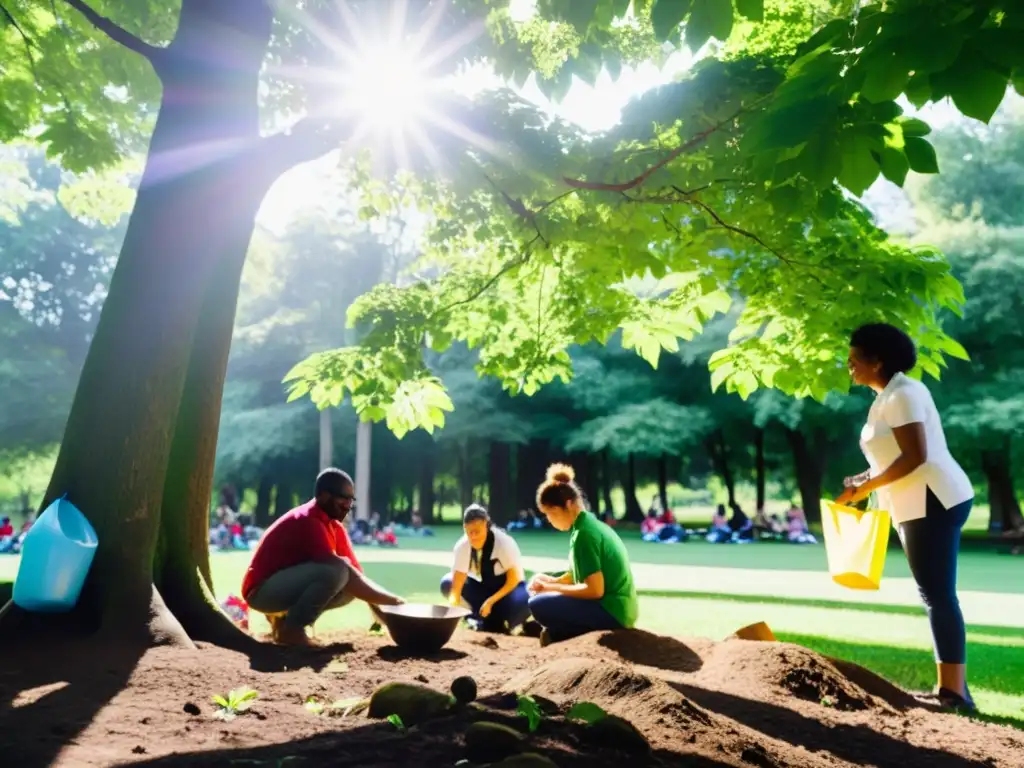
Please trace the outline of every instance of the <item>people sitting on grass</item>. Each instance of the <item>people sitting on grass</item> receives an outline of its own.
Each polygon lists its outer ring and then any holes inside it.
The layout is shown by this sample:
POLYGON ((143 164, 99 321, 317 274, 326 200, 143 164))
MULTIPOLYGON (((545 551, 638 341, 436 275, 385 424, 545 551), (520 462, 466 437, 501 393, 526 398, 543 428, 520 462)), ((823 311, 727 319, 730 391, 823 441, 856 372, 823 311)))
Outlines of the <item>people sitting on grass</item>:
POLYGON ((0 553, 6 553, 12 550, 16 539, 15 530, 11 522, 10 518, 6 516, 0 519, 0 553))
POLYGON ((455 545, 452 571, 444 576, 440 586, 442 594, 455 606, 462 605, 472 612, 471 623, 482 631, 503 633, 519 627, 529 616, 528 595, 525 582, 520 550, 515 540, 507 533, 494 526, 486 510, 482 506, 474 504, 466 508, 463 514, 464 534, 455 545))
POLYGON ((538 518, 533 509, 520 509, 517 515, 517 519, 507 524, 507 530, 538 529, 542 527, 542 521, 538 518))
POLYGON ((532 595, 528 604, 533 617, 542 626, 541 645, 561 641, 593 631, 635 627, 638 616, 638 599, 625 545, 614 531, 586 509, 586 500, 575 482, 572 467, 557 463, 549 468, 546 480, 537 491, 537 507, 556 530, 570 532, 569 549, 570 570, 558 577, 537 573, 527 586, 532 595))
POLYGON ((242 583, 242 597, 251 609, 265 614, 270 622, 274 641, 281 644, 307 646, 312 644, 305 630, 326 610, 342 607, 357 598, 373 605, 397 605, 404 602, 363 575, 343 523, 355 502, 354 487, 350 475, 338 469, 330 468, 322 471, 316 480, 314 498, 280 517, 268 528, 256 549, 242 583))
POLYGON ((687 533, 677 522, 671 510, 666 509, 659 513, 656 509, 652 507, 641 525, 642 540, 646 542, 677 543, 686 539, 687 533))
POLYGON ((777 514, 767 515, 763 507, 759 507, 756 511, 752 523, 753 530, 755 538, 778 540, 784 538, 787 531, 787 526, 777 514))
POLYGON ((817 544, 817 539, 810 533, 804 510, 794 504, 787 513, 787 539, 790 543, 801 544, 817 544))

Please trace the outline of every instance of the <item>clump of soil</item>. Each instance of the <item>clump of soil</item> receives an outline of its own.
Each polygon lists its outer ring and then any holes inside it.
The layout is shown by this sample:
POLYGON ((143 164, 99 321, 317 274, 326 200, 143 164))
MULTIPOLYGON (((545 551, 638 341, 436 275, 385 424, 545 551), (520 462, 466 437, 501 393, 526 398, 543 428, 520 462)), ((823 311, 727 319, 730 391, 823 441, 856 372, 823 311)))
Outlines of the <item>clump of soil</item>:
POLYGON ((749 768, 848 768, 863 765, 933 768, 1020 767, 1024 736, 1020 731, 922 710, 911 697, 859 668, 781 643, 683 641, 637 632, 600 633, 541 649, 534 639, 501 636, 496 648, 479 645, 480 635, 460 630, 446 649, 425 659, 398 652, 386 638, 359 633, 332 634, 330 648, 293 652, 266 646, 248 655, 207 646, 191 651, 158 647, 139 654, 123 648, 62 643, 6 647, 0 674, 0 754, 4 765, 103 768, 114 765, 207 767, 235 764, 305 766, 451 766, 467 758, 467 735, 485 721, 517 732, 507 740, 519 751, 508 765, 554 765, 564 768, 620 768, 624 764, 749 768), (423 681, 444 697, 455 678, 471 676, 479 689, 476 703, 436 708, 417 725, 374 719, 350 706, 389 683, 423 681), (623 745, 602 743, 590 726, 565 719, 568 705, 588 700, 632 725, 650 746, 649 754, 629 753, 623 745), (259 694, 247 710, 225 719, 210 697, 249 687, 259 694), (515 710, 519 692, 547 702, 535 732, 515 710), (824 695, 835 698, 833 706, 821 705, 824 695))

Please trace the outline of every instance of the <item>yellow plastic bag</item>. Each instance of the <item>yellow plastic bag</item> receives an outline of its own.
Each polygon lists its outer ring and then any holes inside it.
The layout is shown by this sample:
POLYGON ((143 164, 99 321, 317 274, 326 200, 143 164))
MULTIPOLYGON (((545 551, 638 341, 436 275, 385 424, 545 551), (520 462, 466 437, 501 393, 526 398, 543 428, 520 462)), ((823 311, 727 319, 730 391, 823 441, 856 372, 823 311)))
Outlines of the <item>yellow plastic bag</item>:
POLYGON ((889 512, 879 510, 863 511, 826 501, 822 501, 822 523, 830 575, 835 583, 851 589, 868 590, 879 590, 885 563, 891 524, 889 512))

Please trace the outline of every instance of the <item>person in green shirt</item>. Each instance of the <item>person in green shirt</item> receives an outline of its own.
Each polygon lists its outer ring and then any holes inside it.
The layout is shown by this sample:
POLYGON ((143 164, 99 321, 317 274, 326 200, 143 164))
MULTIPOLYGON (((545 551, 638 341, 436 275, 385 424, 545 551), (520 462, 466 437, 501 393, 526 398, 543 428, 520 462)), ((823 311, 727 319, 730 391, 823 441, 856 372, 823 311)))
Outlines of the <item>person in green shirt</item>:
POLYGON ((541 644, 561 641, 593 631, 634 628, 638 617, 638 599, 625 546, 615 532, 586 509, 584 496, 575 482, 572 467, 556 463, 549 468, 546 480, 537 491, 537 506, 556 530, 570 532, 569 560, 571 570, 559 577, 542 574, 534 575, 528 586, 531 596, 529 606, 534 619, 543 627, 541 644))

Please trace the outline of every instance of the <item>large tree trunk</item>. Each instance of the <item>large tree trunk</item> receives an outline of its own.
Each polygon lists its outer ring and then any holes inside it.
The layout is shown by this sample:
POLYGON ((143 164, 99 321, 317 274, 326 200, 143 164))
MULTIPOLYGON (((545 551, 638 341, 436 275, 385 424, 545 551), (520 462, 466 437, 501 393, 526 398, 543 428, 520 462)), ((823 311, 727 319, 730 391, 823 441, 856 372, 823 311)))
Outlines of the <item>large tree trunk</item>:
POLYGON ((607 514, 610 518, 614 518, 614 507, 612 499, 612 476, 608 451, 604 450, 601 454, 601 492, 603 501, 607 514))
POLYGON ((756 511, 764 511, 766 502, 766 479, 765 456, 765 433, 763 429, 758 429, 755 433, 755 476, 756 498, 756 511))
POLYGON ((786 429, 786 434, 793 456, 795 473, 805 516, 808 521, 820 521, 821 492, 824 464, 822 453, 812 447, 807 437, 802 431, 786 429))
MULTIPOLYGON (((179 29, 161 71, 164 93, 137 199, 96 332, 84 365, 45 503, 65 493, 92 521, 100 541, 79 610, 95 626, 125 641, 191 643, 154 586, 154 560, 161 531, 161 582, 173 562, 180 578, 198 582, 209 577, 208 565, 204 566, 206 538, 195 538, 211 494, 212 450, 220 401, 217 366, 221 340, 212 339, 192 357, 199 321, 211 322, 210 289, 220 270, 240 272, 258 208, 269 179, 262 179, 252 154, 259 146, 258 92, 260 71, 269 41, 273 18, 269 5, 241 0, 183 0, 179 29), (173 455, 175 482, 186 482, 189 490, 171 492, 166 481, 173 455), (188 434, 198 437, 197 446, 171 448, 188 434), (199 392, 215 400, 209 409, 199 402, 199 392), (161 509, 168 522, 161 528, 161 509)), ((233 306, 235 290, 223 300, 233 306)))
POLYGON ((1008 437, 1004 444, 996 449, 983 451, 981 455, 982 468, 986 478, 990 512, 989 531, 994 534, 1017 528, 1024 524, 1019 501, 1015 490, 1012 472, 1010 441, 1008 437))
POLYGON ((513 504, 511 470, 511 449, 508 443, 492 442, 490 447, 489 462, 489 514, 494 521, 503 527, 511 521, 514 513, 513 504))
POLYGON ((732 470, 726 441, 723 433, 719 430, 712 434, 706 441, 706 447, 714 469, 721 479, 726 488, 729 506, 736 504, 735 482, 732 470))
POLYGON ((424 525, 430 525, 434 523, 434 515, 436 503, 435 483, 437 456, 437 446, 433 439, 428 437, 428 442, 421 455, 418 480, 419 512, 424 525))
POLYGON ((257 488, 257 494, 256 503, 254 511, 254 524, 258 527, 266 529, 271 523, 271 519, 270 510, 272 497, 273 481, 269 475, 262 475, 257 488))
POLYGON ((668 457, 662 454, 657 461, 658 485, 658 491, 659 497, 663 510, 670 510, 668 495, 668 457))
POLYGON ((630 522, 642 523, 645 516, 642 508, 637 498, 636 464, 634 455, 630 454, 627 462, 626 471, 626 478, 623 488, 626 510, 623 520, 630 522))

